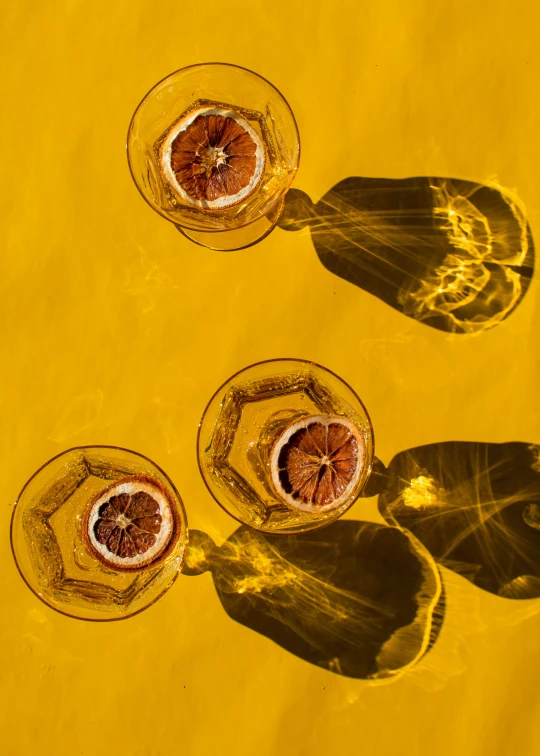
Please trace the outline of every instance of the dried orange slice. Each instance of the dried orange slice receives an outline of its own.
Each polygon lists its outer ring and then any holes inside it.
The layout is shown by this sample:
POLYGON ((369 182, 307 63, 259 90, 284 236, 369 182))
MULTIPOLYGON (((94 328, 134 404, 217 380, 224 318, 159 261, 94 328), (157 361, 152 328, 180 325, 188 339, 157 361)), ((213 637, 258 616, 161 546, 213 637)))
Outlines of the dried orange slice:
POLYGON ((162 484, 147 475, 137 475, 119 480, 99 493, 88 505, 83 519, 82 532, 84 542, 92 556, 104 565, 118 572, 135 572, 154 567, 169 555, 178 538, 180 531, 177 511, 171 496, 162 484))
POLYGON ((290 506, 308 512, 325 512, 339 507, 348 500, 355 491, 365 464, 366 452, 364 438, 357 426, 345 417, 325 415, 315 415, 304 417, 288 426, 274 444, 270 456, 271 479, 276 494, 290 506))
POLYGON ((248 197, 256 189, 262 178, 266 161, 264 145, 260 136, 247 120, 233 110, 212 106, 195 109, 176 122, 165 137, 160 150, 160 163, 166 180, 181 198, 194 206, 204 208, 225 208, 235 204, 248 197))

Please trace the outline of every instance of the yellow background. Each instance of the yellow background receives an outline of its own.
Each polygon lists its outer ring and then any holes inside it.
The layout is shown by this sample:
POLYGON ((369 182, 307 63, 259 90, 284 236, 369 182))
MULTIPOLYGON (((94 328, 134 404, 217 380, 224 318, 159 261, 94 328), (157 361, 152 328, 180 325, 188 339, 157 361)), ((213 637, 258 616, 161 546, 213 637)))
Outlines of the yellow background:
MULTIPOLYGON (((476 337, 448 335, 415 322, 322 268, 309 237, 276 230, 260 246, 230 254, 211 252, 191 244, 144 203, 130 179, 125 154, 126 126, 140 98, 163 76, 187 64, 212 60, 232 62, 257 70, 283 91, 297 116, 302 142, 301 165, 295 185, 316 200, 346 176, 396 177, 434 175, 497 181, 519 193, 537 239, 540 232, 539 12, 536 3, 519 0, 413 0, 237 2, 13 0, 3 7, 2 224, 4 238, 0 298, 2 313, 2 616, 0 621, 2 753, 159 756, 179 753, 246 756, 360 754, 532 756, 540 752, 538 665, 540 601, 513 602, 487 594, 445 570, 448 604, 445 624, 436 645, 410 675, 383 685, 349 679, 316 668, 226 617, 209 576, 182 577, 153 608, 128 621, 103 625, 74 621, 48 610, 23 584, 12 561, 8 535, 12 504, 27 477, 49 458, 74 444, 120 444, 148 455, 173 478, 185 502, 190 524, 222 542, 237 526, 212 500, 199 475, 195 453, 196 426, 209 395, 233 372, 257 360, 285 356, 313 359, 334 370, 354 386, 370 410, 376 432, 378 456, 387 464, 394 454, 420 444, 449 440, 540 442, 538 398, 538 276, 515 313, 499 327, 476 337)), ((350 518, 379 520, 375 498, 354 505, 350 518)))

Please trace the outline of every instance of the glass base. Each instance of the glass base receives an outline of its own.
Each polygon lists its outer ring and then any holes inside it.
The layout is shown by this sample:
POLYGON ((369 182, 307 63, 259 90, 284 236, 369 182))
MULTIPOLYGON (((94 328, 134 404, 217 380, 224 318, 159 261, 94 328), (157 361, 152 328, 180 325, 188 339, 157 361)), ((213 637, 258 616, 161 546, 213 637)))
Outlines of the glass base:
POLYGON ((175 226, 185 237, 198 244, 207 248, 218 251, 235 251, 247 248, 263 240, 275 227, 284 207, 284 198, 265 216, 256 221, 238 229, 214 232, 208 232, 185 228, 178 225, 175 226))
POLYGON ((352 506, 370 476, 374 450, 372 426, 366 409, 352 388, 334 373, 314 363, 298 359, 279 359, 261 362, 244 369, 234 375, 216 391, 205 410, 199 426, 197 450, 200 471, 208 490, 222 508, 240 522, 254 529, 269 533, 293 534, 313 530, 335 521, 352 506), (362 462, 362 469, 356 485, 339 507, 311 512, 291 505, 278 496, 272 482, 270 454, 278 435, 293 422, 310 415, 338 416, 355 424, 365 450, 362 462))
POLYGON ((105 621, 124 619, 140 612, 152 605, 168 590, 182 569, 187 542, 187 520, 181 499, 172 482, 161 469, 146 457, 126 449, 108 446, 90 446, 72 448, 51 459, 34 474, 24 486, 13 511, 11 527, 11 545, 16 564, 25 583, 48 606, 65 615, 82 620, 105 621), (168 490, 179 516, 180 536, 174 548, 164 561, 141 572, 115 572, 112 568, 103 566, 87 549, 82 533, 82 521, 89 502, 112 483, 135 475, 148 475, 168 490))

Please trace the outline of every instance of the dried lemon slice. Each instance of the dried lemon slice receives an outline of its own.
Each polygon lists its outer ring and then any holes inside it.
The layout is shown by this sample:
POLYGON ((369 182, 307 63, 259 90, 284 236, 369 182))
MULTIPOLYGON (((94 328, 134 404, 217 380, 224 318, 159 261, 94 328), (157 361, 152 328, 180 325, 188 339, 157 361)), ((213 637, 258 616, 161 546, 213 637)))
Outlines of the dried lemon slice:
POLYGON ((196 207, 214 209, 229 207, 247 198, 257 187, 262 179, 266 160, 264 144, 260 136, 247 120, 233 110, 214 106, 207 106, 193 110, 176 122, 167 134, 160 148, 160 163, 165 179, 177 194, 186 202, 196 207))
POLYGON ((104 565, 119 572, 137 572, 154 567, 169 555, 178 538, 180 530, 174 501, 164 486, 149 476, 138 475, 119 480, 99 493, 88 505, 83 519, 82 532, 84 542, 92 556, 104 565))
POLYGON ((362 433, 354 423, 344 417, 325 415, 314 415, 304 417, 288 426, 275 442, 270 455, 271 479, 276 494, 289 505, 306 512, 325 512, 339 507, 350 500, 355 491, 365 465, 366 453, 365 443, 362 433))

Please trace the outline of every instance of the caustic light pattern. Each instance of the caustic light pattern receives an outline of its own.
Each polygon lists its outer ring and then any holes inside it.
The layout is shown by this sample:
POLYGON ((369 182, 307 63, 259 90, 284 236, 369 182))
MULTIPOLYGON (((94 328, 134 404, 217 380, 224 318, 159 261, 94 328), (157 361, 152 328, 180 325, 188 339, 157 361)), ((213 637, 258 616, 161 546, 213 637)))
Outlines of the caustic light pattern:
POLYGON ((386 467, 378 460, 367 495, 379 495, 379 509, 390 527, 342 519, 318 531, 294 536, 277 536, 240 528, 219 549, 204 533, 193 531, 184 574, 195 575, 210 570, 225 611, 237 621, 266 636, 303 659, 341 675, 373 679, 391 677, 411 669, 435 643, 444 618, 445 602, 438 565, 460 574, 478 587, 510 600, 540 598, 540 447, 524 443, 442 442, 419 447, 398 454, 386 467))
POLYGON ((289 536, 267 534, 241 527, 219 548, 202 532, 192 530, 184 574, 196 575, 208 570, 212 573, 219 598, 231 618, 264 635, 303 659, 338 674, 365 679, 381 679, 395 676, 408 670, 422 658, 438 635, 443 615, 442 587, 438 570, 429 552, 417 541, 398 529, 376 524, 342 520, 317 531, 289 536))
POLYGON ((336 185, 315 205, 304 192, 292 189, 287 196, 284 212, 279 222, 281 228, 292 231, 308 227, 317 253, 322 263, 332 272, 384 301, 402 313, 432 327, 455 333, 479 333, 500 323, 515 309, 528 289, 533 271, 534 248, 529 227, 519 204, 508 192, 498 187, 451 179, 421 177, 397 180, 350 177, 336 185))
POLYGON ((422 542, 438 563, 462 575, 479 587, 503 597, 519 599, 540 597, 540 490, 539 447, 519 442, 505 443, 445 442, 415 448, 397 455, 384 472, 383 490, 379 497, 379 509, 389 523, 406 529, 422 542))

